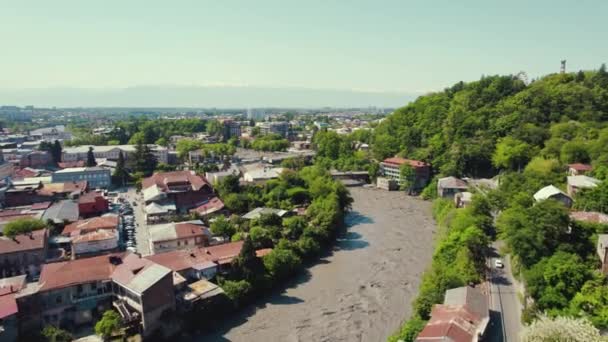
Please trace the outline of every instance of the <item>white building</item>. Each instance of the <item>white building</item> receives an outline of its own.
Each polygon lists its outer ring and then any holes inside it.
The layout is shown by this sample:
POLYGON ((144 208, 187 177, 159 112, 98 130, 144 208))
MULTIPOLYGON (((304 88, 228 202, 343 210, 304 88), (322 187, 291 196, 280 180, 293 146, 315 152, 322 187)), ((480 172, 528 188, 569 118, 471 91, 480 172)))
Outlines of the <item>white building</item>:
POLYGON ((111 184, 111 171, 108 169, 95 166, 97 167, 84 167, 68 168, 54 172, 52 175, 52 182, 55 183, 74 182, 86 180, 88 184, 91 188, 108 188, 111 184))
POLYGON ((283 171, 282 167, 275 168, 267 166, 262 166, 257 168, 251 169, 245 172, 243 176, 244 182, 259 182, 266 181, 272 179, 278 178, 283 171))
MULTIPOLYGON (((113 160, 118 160, 121 150, 126 161, 136 150, 136 145, 80 145, 82 146, 70 147, 66 147, 63 149, 62 162, 82 161, 86 161, 89 148, 92 147, 95 158, 103 158, 113 160)), ((150 144, 149 147, 159 163, 168 163, 168 149, 162 146, 150 144)))
POLYGON ((116 250, 118 247, 118 233, 116 229, 99 229, 92 232, 88 232, 71 238, 72 247, 72 251, 76 257, 77 257, 83 254, 94 254, 106 251, 116 250))
POLYGON ((192 221, 148 226, 149 235, 149 239, 151 254, 155 254, 162 253, 208 245, 211 234, 207 228, 203 224, 200 220, 192 221))
POLYGON ((57 125, 57 126, 42 128, 30 131, 29 136, 35 139, 43 141, 52 142, 56 140, 62 141, 63 140, 72 140, 72 134, 66 130, 65 125, 57 125))

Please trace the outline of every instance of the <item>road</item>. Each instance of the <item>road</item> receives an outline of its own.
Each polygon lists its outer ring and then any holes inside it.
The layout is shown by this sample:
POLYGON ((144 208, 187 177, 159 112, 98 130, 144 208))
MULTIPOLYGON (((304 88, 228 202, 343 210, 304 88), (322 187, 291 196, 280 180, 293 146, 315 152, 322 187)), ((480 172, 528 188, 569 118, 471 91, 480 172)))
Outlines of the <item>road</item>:
POLYGON ((120 194, 132 205, 133 201, 138 204, 136 206, 132 206, 136 224, 135 231, 136 231, 135 236, 137 244, 136 248, 138 252, 145 256, 150 254, 149 237, 147 226, 145 219, 144 207, 142 199, 140 195, 136 193, 135 188, 131 187, 126 193, 120 194))
POLYGON ((499 257, 496 247, 493 245, 490 260, 490 273, 489 277, 491 286, 490 291, 490 306, 492 323, 489 334, 489 341, 506 342, 515 342, 520 340, 519 336, 523 327, 521 323, 521 304, 517 294, 517 290, 516 283, 512 275, 510 262, 509 258, 502 258, 504 265, 504 269, 498 269, 494 267, 494 262, 495 258, 499 257))
POLYGON ((195 337, 188 341, 383 341, 399 327, 402 321, 411 315, 411 303, 418 291, 421 275, 430 262, 432 256, 435 225, 431 217, 431 203, 407 196, 402 192, 389 192, 375 189, 350 188, 354 201, 353 208, 346 220, 349 227, 339 239, 333 251, 291 282, 286 289, 260 299, 257 303, 245 308, 229 319, 213 333, 195 337))

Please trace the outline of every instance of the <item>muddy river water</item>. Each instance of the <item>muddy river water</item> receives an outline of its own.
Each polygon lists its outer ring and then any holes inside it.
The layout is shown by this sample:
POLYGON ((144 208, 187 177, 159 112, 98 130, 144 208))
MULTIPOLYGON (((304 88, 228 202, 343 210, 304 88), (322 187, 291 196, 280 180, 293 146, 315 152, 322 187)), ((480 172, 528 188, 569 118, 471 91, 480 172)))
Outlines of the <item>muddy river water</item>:
POLYGON ((411 302, 417 292, 421 274, 430 262, 435 228, 431 215, 431 203, 407 196, 401 192, 390 192, 366 188, 350 188, 354 200, 353 207, 347 218, 348 228, 336 245, 333 252, 297 277, 285 290, 260 300, 262 304, 252 305, 230 319, 216 333, 195 339, 199 341, 384 341, 411 313, 411 302))

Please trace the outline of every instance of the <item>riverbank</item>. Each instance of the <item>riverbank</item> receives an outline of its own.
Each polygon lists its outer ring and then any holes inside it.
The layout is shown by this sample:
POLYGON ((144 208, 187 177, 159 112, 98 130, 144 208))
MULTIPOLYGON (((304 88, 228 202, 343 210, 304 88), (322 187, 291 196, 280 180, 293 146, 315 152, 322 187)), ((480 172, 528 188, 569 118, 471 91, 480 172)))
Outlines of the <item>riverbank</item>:
POLYGON ((261 303, 247 307, 225 322, 216 333, 198 337, 192 341, 255 341, 260 340, 289 341, 384 341, 411 313, 411 302, 416 294, 422 273, 431 260, 435 225, 431 217, 431 204, 408 196, 401 192, 390 192, 365 188, 350 188, 354 200, 353 208, 346 218, 348 228, 339 238, 332 252, 295 278, 283 292, 261 299, 261 303))

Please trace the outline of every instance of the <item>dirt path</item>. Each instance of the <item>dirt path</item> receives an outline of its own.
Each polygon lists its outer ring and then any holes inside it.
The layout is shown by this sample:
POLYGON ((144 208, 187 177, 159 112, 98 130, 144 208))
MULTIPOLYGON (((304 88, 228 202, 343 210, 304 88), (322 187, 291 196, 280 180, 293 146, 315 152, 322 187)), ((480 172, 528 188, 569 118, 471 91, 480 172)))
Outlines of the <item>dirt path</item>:
POLYGON ((202 337, 198 341, 384 341, 411 312, 411 302, 416 293, 422 271, 431 260, 434 224, 431 218, 430 203, 408 197, 401 193, 362 188, 350 188, 354 201, 353 208, 347 219, 349 228, 337 244, 334 252, 306 272, 283 292, 266 298, 264 305, 244 310, 215 335, 202 337))

